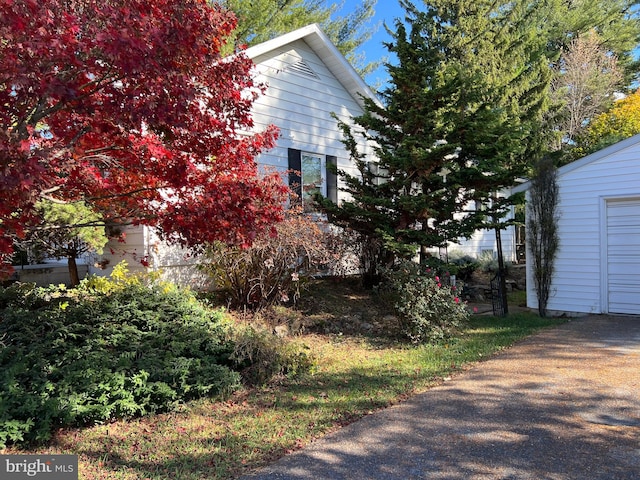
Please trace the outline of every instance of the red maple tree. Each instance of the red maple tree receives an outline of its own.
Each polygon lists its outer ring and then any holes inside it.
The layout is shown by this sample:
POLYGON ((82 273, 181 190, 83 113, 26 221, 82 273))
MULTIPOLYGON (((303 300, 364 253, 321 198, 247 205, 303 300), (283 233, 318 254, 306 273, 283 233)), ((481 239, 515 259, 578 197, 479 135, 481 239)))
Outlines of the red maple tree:
POLYGON ((259 152, 272 147, 278 134, 274 126, 259 134, 246 134, 253 125, 249 109, 264 87, 253 82, 251 61, 241 54, 224 59, 219 50, 236 23, 232 14, 203 0, 1 0, 0 5, 0 251, 0 263, 6 266, 15 237, 21 237, 30 226, 39 222, 33 204, 42 197, 64 202, 82 200, 102 214, 106 222, 123 221, 156 226, 166 239, 191 248, 215 240, 248 245, 256 234, 283 218, 283 200, 287 190, 278 175, 261 175, 254 159, 259 152))

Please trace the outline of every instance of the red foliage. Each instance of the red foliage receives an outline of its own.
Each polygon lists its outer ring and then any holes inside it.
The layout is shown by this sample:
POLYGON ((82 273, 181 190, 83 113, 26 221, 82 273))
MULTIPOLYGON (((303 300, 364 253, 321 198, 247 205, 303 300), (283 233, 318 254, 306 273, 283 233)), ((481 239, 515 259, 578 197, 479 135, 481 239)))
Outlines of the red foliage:
POLYGON ((248 245, 255 235, 283 217, 282 206, 286 188, 277 176, 260 177, 255 161, 256 154, 273 146, 277 133, 274 127, 252 137, 240 134, 252 126, 249 110, 263 87, 254 83, 251 73, 252 62, 241 54, 229 59, 220 57, 221 42, 235 27, 234 15, 203 0, 1 0, 0 5, 0 231, 0 255, 11 253, 11 237, 24 235, 24 227, 36 221, 33 203, 43 195, 66 200, 84 199, 109 220, 125 219, 158 227, 167 239, 190 247, 215 240, 248 245))

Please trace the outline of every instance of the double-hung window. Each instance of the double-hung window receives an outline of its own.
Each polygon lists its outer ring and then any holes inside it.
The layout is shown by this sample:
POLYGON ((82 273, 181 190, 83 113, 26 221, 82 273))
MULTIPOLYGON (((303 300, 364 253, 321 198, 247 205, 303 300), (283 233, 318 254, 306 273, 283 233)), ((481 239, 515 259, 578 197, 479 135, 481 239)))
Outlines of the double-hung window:
POLYGON ((302 201, 305 211, 309 211, 312 209, 313 199, 316 194, 320 194, 326 197, 326 175, 322 175, 326 170, 326 161, 321 155, 305 152, 301 152, 301 187, 302 201))
POLYGON ((327 169, 327 165, 336 165, 337 158, 333 156, 328 156, 289 148, 288 155, 290 173, 289 178, 289 183, 292 188, 297 194, 305 212, 313 212, 317 211, 313 201, 314 196, 319 193, 323 196, 327 197, 334 202, 337 202, 337 177, 331 169, 327 169))

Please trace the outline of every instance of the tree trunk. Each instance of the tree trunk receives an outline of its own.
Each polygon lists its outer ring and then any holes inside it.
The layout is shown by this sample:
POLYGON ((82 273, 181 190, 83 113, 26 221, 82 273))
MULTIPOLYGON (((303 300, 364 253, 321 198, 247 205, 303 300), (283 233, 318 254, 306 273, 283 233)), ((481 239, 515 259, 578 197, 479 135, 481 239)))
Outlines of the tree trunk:
POLYGON ((430 253, 427 246, 421 244, 419 254, 419 259, 420 265, 424 267, 427 265, 427 261, 430 256, 430 253))
POLYGON ((501 235, 501 231, 498 223, 496 223, 495 231, 497 248, 498 264, 498 268, 500 287, 501 302, 503 306, 503 314, 506 315, 508 314, 508 305, 506 287, 506 270, 505 270, 503 253, 501 235))
POLYGON ((75 256, 68 256, 68 270, 69 270, 71 286, 73 287, 77 286, 80 282, 77 265, 75 256))

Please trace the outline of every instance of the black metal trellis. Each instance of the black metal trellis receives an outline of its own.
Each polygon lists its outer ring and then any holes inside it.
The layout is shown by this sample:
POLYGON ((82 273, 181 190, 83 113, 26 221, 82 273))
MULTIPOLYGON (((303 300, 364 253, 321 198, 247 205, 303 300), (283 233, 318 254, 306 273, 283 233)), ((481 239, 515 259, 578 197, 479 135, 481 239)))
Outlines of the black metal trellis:
POLYGON ((499 270, 494 277, 490 280, 491 295, 493 314, 496 316, 504 316, 506 313, 504 301, 505 296, 502 291, 502 287, 503 283, 501 277, 501 273, 499 270))
POLYGON ((506 292, 506 271, 504 265, 500 228, 499 224, 496 224, 495 232, 496 236, 496 242, 498 257, 498 271, 490 283, 491 291, 493 314, 497 316, 505 316, 508 312, 508 308, 506 292))

